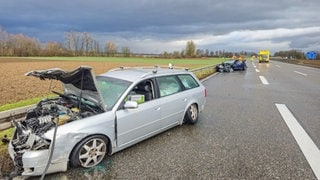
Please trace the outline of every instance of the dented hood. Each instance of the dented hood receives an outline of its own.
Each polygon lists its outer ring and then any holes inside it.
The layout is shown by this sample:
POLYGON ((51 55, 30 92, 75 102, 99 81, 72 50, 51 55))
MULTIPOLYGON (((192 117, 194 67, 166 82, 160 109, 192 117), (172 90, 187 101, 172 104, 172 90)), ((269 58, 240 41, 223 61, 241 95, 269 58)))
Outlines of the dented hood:
POLYGON ((64 93, 67 94, 73 94, 87 99, 92 101, 101 107, 105 110, 105 107, 100 94, 97 88, 95 81, 95 76, 93 75, 92 68, 87 66, 81 66, 76 69, 72 71, 65 71, 59 68, 53 68, 45 70, 34 70, 29 72, 24 75, 29 76, 33 76, 41 79, 42 80, 47 80, 45 79, 51 80, 51 79, 60 81, 63 83, 64 87, 64 93))

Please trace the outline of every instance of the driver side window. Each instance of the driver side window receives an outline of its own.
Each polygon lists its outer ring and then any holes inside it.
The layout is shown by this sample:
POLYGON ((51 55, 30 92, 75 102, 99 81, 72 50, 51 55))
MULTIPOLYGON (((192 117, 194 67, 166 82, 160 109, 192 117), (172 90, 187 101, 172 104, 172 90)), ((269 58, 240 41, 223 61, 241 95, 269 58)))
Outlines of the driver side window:
POLYGON ((154 85, 152 81, 150 80, 144 80, 136 85, 131 91, 127 97, 126 100, 135 101, 139 104, 141 104, 145 102, 149 101, 155 98, 154 92, 154 85))

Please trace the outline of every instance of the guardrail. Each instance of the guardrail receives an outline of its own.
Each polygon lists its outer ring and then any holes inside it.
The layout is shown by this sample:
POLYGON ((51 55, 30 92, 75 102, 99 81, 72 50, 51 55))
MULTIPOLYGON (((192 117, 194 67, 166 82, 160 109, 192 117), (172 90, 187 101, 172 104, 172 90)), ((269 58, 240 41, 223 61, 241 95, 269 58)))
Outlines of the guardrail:
POLYGON ((202 79, 210 75, 215 73, 216 71, 216 65, 208 65, 210 66, 206 66, 190 70, 192 72, 198 77, 196 78, 202 79))
POLYGON ((12 127, 11 122, 11 121, 13 118, 18 120, 23 118, 27 112, 29 110, 35 107, 35 105, 30 105, 28 106, 22 107, 10 110, 0 112, 0 130, 8 129, 8 128, 12 127))
MULTIPOLYGON (((35 107, 35 105, 28 105, 30 106, 22 107, 10 110, 0 112, 0 130, 4 130, 9 128, 12 127, 11 120, 12 122, 12 119, 20 120, 24 118, 28 110, 29 110, 35 107)), ((192 72, 200 79, 202 79, 216 72, 216 65, 209 65, 211 66, 207 66, 194 69, 190 70, 192 72)))

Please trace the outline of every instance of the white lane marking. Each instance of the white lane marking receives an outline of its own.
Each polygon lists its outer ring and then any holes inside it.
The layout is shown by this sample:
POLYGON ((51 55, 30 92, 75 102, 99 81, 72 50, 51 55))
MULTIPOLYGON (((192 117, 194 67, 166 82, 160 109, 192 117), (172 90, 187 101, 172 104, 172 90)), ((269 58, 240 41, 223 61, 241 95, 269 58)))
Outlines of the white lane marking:
POLYGON ((314 143, 310 137, 301 126, 294 116, 292 114, 285 104, 275 104, 277 108, 292 134, 299 146, 305 157, 312 169, 317 179, 320 179, 320 151, 319 149, 314 143))
POLYGON ((296 73, 304 76, 307 76, 307 74, 297 71, 293 71, 296 73))
POLYGON ((256 68, 255 64, 253 67, 256 68))
POLYGON ((279 65, 274 65, 279 68, 281 67, 279 65))
POLYGON ((260 72, 260 70, 259 69, 255 69, 256 72, 260 72))
POLYGON ((263 76, 259 76, 260 80, 261 80, 262 84, 268 85, 269 83, 265 77, 263 76))

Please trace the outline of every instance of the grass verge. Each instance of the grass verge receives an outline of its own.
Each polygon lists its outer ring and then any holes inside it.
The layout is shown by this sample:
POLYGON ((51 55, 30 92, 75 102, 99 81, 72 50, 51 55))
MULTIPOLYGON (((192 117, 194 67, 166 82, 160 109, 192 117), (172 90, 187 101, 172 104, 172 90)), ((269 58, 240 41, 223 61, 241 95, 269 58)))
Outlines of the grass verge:
MULTIPOLYGON (((6 174, 7 175, 9 174, 13 167, 13 163, 10 158, 7 148, 8 148, 8 144, 4 144, 3 142, 0 142, 0 179, 4 177, 1 177, 6 174)), ((0 136, 1 140, 4 136, 5 135, 7 135, 10 140, 13 134, 14 129, 12 128, 6 130, 0 131, 0 136)))

